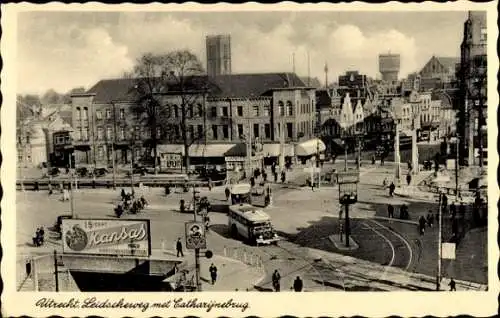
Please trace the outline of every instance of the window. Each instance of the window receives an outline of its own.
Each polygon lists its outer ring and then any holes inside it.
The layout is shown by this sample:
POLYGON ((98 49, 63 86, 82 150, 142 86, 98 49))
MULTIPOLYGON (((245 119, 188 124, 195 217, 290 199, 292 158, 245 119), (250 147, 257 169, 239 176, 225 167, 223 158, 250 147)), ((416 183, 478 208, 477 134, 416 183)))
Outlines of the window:
POLYGON ((229 132, 228 127, 227 125, 223 125, 223 135, 224 139, 230 138, 229 137, 229 132))
POLYGON ((259 136, 259 124, 254 124, 253 127, 254 138, 258 138, 259 136))
POLYGON ((134 132, 135 138, 136 140, 140 140, 141 138, 141 130, 140 126, 135 126, 135 134, 134 132))
POLYGON ((125 138, 125 129, 124 127, 120 127, 120 131, 119 134, 120 134, 119 136, 120 140, 124 140, 125 138))
POLYGON ((111 111, 112 110, 108 109, 106 111, 106 118, 109 119, 111 118, 111 111))
POLYGON ((81 140, 81 131, 78 129, 77 128, 74 132, 74 136, 75 140, 81 140))
POLYGON ((211 116, 212 118, 216 118, 217 116, 217 109, 214 105, 214 107, 211 107, 211 116))
POLYGON ((243 130, 243 126, 242 124, 238 124, 237 127, 238 133, 238 137, 241 138, 242 138, 243 134, 244 134, 243 130))
POLYGON ((191 104, 188 106, 189 118, 193 118, 194 116, 194 112, 193 105, 191 104))
POLYGON ((88 108, 86 107, 84 107, 83 116, 83 120, 88 120, 88 108))
POLYGON ((223 117, 227 117, 228 115, 228 107, 222 107, 222 115, 223 117))
POLYGON ((106 132, 106 137, 109 141, 110 140, 112 139, 112 129, 111 127, 107 127, 106 132))
POLYGON ((237 109, 237 116, 238 116, 242 117, 243 115, 243 108, 242 106, 238 106, 237 109))
POLYGON ((83 128, 82 131, 82 139, 86 141, 90 140, 89 139, 89 128, 87 127, 85 128, 83 128))
POLYGON ((487 41, 487 29, 485 28, 481 28, 480 40, 481 44, 485 45, 487 41))
POLYGON ((267 139, 271 138, 271 133, 270 124, 265 124, 264 127, 265 138, 267 139))
POLYGON ((292 116, 293 114, 293 110, 292 103, 289 101, 287 101, 286 107, 286 111, 288 116, 292 116))
POLYGON ((203 117, 203 106, 201 104, 197 104, 198 115, 199 117, 203 117))
POLYGON ((175 138, 179 138, 180 134, 180 130, 179 126, 174 126, 175 138))
POLYGON ((102 120, 102 111, 96 111, 96 119, 98 120, 102 120))
POLYGON ((264 109, 263 116, 267 117, 270 116, 270 110, 269 112, 270 108, 269 105, 264 105, 264 109))
POLYGON ((97 130, 97 139, 100 140, 104 139, 104 131, 102 127, 98 127, 97 130))
POLYGON ((213 139, 217 140, 218 138, 218 132, 217 125, 212 125, 212 133, 213 139))
POLYGON ((139 160, 141 157, 141 150, 139 149, 135 149, 135 160, 139 160))
POLYGON ((253 115, 256 117, 260 116, 259 115, 259 107, 258 105, 254 105, 253 108, 253 115))
POLYGON ((287 138, 292 138, 293 132, 293 125, 292 123, 288 123, 286 124, 287 130, 287 138))
POLYGON ((120 109, 119 112, 119 117, 120 119, 124 119, 125 117, 125 111, 124 109, 120 109))
POLYGON ((201 125, 197 125, 197 135, 200 139, 204 134, 203 133, 203 126, 201 125))
POLYGON ((156 130, 156 137, 157 139, 161 139, 162 134, 162 130, 161 127, 157 127, 156 130))
POLYGON ((178 118, 179 116, 178 110, 178 106, 177 105, 173 105, 173 108, 174 118, 178 118))
POLYGON ((193 125, 189 125, 189 133, 191 137, 191 138, 195 138, 194 131, 194 127, 193 125))
POLYGON ((282 116, 284 115, 284 103, 281 101, 278 102, 278 107, 279 115, 282 116))
POLYGON ((98 149, 98 159, 102 160, 104 157, 104 148, 101 146, 99 146, 98 149))
POLYGON ((81 119, 81 110, 78 106, 76 109, 76 119, 79 120, 81 119))

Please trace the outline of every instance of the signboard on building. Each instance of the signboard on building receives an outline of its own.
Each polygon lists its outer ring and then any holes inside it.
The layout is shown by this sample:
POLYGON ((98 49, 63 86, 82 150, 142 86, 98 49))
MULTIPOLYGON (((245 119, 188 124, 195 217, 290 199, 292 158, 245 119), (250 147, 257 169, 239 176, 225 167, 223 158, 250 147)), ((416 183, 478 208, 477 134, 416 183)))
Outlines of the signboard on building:
POLYGON ((204 224, 201 222, 191 222, 185 222, 186 249, 202 249, 206 248, 206 241, 204 224))
POLYGON ((180 153, 161 153, 160 156, 160 165, 162 169, 182 168, 182 154, 180 153))
POLYGON ((63 253, 68 253, 90 255, 138 256, 142 256, 146 257, 151 255, 151 246, 150 225, 149 220, 123 220, 101 219, 62 219, 62 233, 63 253))

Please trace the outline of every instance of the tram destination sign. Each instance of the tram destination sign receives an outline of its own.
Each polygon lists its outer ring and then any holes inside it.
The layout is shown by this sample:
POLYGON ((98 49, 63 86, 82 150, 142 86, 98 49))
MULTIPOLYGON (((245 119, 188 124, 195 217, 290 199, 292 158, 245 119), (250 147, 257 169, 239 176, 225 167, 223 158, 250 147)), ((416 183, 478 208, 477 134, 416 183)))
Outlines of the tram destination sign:
POLYGON ((348 171, 346 172, 338 172, 337 175, 337 183, 340 184, 346 184, 359 183, 360 176, 359 171, 356 171, 352 172, 348 171))

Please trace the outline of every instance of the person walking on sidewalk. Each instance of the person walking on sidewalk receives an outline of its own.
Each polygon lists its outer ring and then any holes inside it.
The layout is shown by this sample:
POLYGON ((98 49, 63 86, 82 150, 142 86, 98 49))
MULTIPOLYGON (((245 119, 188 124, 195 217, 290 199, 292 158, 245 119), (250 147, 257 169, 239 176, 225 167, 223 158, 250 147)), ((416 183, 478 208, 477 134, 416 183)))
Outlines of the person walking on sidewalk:
POLYGON ((293 288, 295 292, 301 292, 303 288, 303 282, 299 276, 298 275, 294 281, 293 288))
POLYGON ((449 287, 450 285, 450 291, 456 291, 456 283, 452 277, 448 285, 449 287))
POLYGON ((281 182, 284 183, 285 183, 286 179, 286 174, 284 169, 281 173, 281 182))
POLYGON ((411 180, 412 178, 410 173, 409 172, 406 178, 406 179, 408 186, 411 184, 411 180))
POLYGON ((429 210, 429 213, 427 215, 427 225, 431 228, 432 228, 434 221, 434 215, 433 215, 431 210, 429 210))
POLYGON ((229 187, 227 187, 226 186, 225 191, 226 200, 230 200, 229 199, 231 193, 229 187))
POLYGON ((389 218, 393 218, 394 216, 394 208, 390 203, 388 206, 388 216, 389 218))
POLYGON ((177 240, 176 245, 177 256, 178 258, 180 254, 181 257, 184 257, 183 250, 182 241, 181 243, 181 238, 177 238, 179 239, 177 240))
POLYGON ((274 288, 276 292, 279 292, 280 290, 280 281, 281 277, 277 269, 273 272, 272 279, 273 288, 274 288))
POLYGON ((209 266, 209 270, 211 278, 211 284, 214 285, 217 279, 217 267, 212 263, 210 267, 209 266))
POLYGON ((393 183, 392 181, 389 187, 389 195, 392 197, 394 193, 395 189, 394 181, 393 183))
POLYGON ((424 217, 425 216, 421 216, 419 219, 419 229, 420 235, 423 235, 425 231, 425 227, 426 221, 424 217))

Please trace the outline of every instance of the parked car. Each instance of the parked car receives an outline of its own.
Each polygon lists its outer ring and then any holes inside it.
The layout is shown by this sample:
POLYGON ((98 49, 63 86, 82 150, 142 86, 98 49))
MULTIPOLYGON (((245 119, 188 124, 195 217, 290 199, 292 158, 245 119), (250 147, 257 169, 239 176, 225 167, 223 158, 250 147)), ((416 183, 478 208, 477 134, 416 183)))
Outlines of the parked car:
POLYGON ((76 172, 77 176, 81 178, 86 177, 89 175, 89 170, 85 167, 79 167, 81 168, 77 168, 76 172))
POLYGON ((105 176, 108 172, 109 171, 105 168, 98 168, 94 169, 94 172, 93 172, 96 177, 100 177, 105 176))

